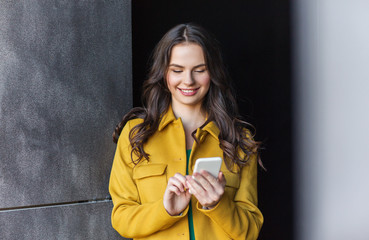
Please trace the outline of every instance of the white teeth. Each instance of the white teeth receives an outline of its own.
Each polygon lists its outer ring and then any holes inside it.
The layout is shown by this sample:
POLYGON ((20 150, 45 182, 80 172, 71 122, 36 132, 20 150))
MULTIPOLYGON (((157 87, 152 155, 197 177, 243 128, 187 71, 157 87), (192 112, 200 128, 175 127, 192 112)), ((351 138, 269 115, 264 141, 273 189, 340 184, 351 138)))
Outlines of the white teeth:
POLYGON ((195 91, 193 90, 187 90, 181 89, 181 91, 187 93, 191 93, 195 91))

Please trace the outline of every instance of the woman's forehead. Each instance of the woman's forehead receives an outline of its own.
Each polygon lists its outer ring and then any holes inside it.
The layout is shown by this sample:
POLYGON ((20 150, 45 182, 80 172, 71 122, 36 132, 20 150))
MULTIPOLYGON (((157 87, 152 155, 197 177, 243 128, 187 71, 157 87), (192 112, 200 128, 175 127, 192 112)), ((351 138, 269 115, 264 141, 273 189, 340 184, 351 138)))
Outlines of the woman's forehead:
POLYGON ((188 65, 196 65, 205 64, 205 58, 203 50, 201 46, 197 44, 191 43, 181 43, 183 44, 178 44, 173 47, 171 53, 169 63, 170 64, 183 65, 181 66, 188 65))

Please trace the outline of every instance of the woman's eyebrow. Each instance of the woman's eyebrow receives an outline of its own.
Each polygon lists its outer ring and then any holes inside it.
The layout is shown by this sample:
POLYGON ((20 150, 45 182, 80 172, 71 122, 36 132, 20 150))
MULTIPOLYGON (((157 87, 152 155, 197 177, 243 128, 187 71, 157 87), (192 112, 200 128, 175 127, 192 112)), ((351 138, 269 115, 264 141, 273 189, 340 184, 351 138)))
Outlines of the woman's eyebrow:
POLYGON ((196 68, 206 66, 206 64, 204 63, 197 65, 193 68, 196 68))
MULTIPOLYGON (((178 64, 173 63, 173 64, 168 65, 170 66, 182 68, 183 68, 185 67, 178 64)), ((196 68, 201 67, 203 66, 206 66, 206 64, 204 63, 197 65, 192 68, 196 68)))
POLYGON ((183 66, 176 64, 170 64, 169 66, 177 67, 184 68, 183 66))

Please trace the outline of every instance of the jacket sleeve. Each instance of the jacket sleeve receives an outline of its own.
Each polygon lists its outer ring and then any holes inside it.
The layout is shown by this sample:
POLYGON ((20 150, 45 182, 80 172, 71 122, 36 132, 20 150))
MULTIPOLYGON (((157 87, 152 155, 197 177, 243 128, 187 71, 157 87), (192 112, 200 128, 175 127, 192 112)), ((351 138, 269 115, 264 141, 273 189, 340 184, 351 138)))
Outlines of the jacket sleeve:
POLYGON ((255 155, 250 159, 249 164, 243 167, 240 173, 240 184, 233 200, 228 194, 224 194, 219 203, 211 210, 203 210, 198 202, 197 209, 209 217, 233 239, 245 239, 250 240, 257 239, 264 220, 262 214, 257 206, 257 160, 255 155))
POLYGON ((122 236, 130 238, 137 237, 144 237, 152 234, 158 231, 166 229, 185 216, 187 212, 185 212, 180 216, 170 216, 166 211, 164 207, 162 198, 156 202, 141 204, 139 195, 133 176, 133 164, 131 161, 131 149, 129 141, 130 123, 129 121, 122 131, 118 141, 110 177, 109 190, 113 203, 113 207, 111 219, 113 228, 121 234, 122 236))

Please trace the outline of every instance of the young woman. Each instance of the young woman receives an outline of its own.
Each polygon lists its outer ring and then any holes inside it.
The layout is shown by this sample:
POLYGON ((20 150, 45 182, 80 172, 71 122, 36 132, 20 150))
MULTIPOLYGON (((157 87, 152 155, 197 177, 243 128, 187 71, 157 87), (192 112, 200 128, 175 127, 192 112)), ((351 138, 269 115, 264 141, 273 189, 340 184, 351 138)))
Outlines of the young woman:
POLYGON ((230 81, 223 64, 219 48, 216 41, 206 30, 194 24, 180 24, 165 34, 154 50, 152 65, 149 75, 143 86, 143 108, 134 108, 125 116, 114 132, 113 137, 117 147, 111 173, 109 190, 113 201, 112 225, 122 236, 137 239, 257 239, 264 218, 257 207, 257 168, 259 143, 254 141, 247 128, 249 124, 240 120, 235 99, 230 86, 230 81), (222 157, 223 162, 217 178, 205 171, 193 174, 193 169, 196 159, 204 157, 222 157))

